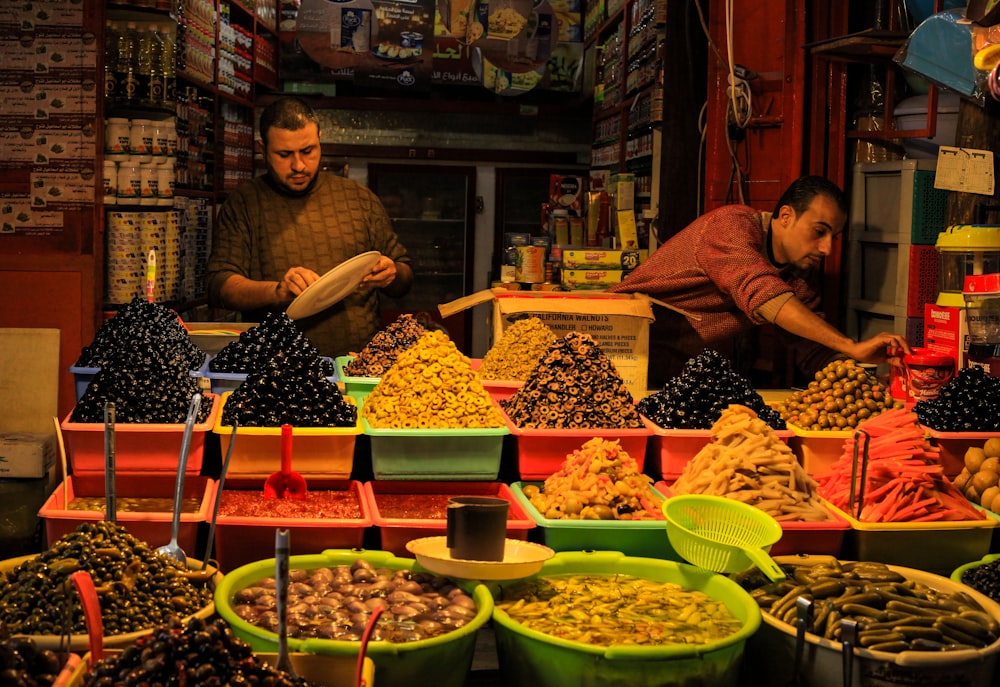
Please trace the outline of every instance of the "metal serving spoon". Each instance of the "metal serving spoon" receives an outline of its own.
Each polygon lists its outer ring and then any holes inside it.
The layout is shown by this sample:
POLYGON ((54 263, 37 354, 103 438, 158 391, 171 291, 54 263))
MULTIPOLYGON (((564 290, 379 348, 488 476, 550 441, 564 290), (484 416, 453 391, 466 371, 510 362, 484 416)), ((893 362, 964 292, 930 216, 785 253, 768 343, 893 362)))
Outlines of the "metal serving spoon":
POLYGON ((157 552, 174 560, 186 567, 188 558, 178 542, 181 510, 183 502, 184 481, 193 427, 197 418, 201 402, 201 394, 196 392, 192 397, 187 416, 181 445, 175 489, 174 508, 170 542, 157 548, 157 552))

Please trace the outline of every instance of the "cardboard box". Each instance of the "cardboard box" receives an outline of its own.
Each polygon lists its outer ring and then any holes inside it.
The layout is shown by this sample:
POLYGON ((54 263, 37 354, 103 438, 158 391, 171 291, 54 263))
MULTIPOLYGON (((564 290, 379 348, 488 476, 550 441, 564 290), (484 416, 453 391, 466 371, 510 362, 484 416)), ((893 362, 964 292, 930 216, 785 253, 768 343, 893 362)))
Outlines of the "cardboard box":
POLYGON ((611 270, 607 269, 593 270, 572 270, 562 269, 561 274, 561 285, 568 290, 605 290, 610 286, 620 282, 628 272, 624 270, 611 270))
POLYGON ((539 317, 559 338, 572 331, 590 334, 613 363, 634 398, 639 399, 648 395, 647 381, 649 344, 648 337, 649 325, 654 319, 651 300, 643 294, 573 293, 520 291, 515 292, 497 289, 482 291, 438 306, 441 316, 446 317, 482 303, 492 303, 492 321, 493 341, 499 340, 505 328, 518 319, 532 316, 539 317))
POLYGON ((940 306, 934 303, 927 303, 924 307, 924 347, 936 353, 941 353, 952 356, 958 363, 959 368, 968 366, 969 337, 965 308, 950 306, 940 306))
POLYGON ((0 433, 0 479, 11 478, 38 478, 45 477, 56 462, 56 443, 54 434, 19 432, 12 433, 0 433))
POLYGON ((615 250, 599 248, 567 247, 562 250, 562 269, 579 270, 609 269, 614 270, 634 270, 648 255, 648 251, 644 249, 636 250, 615 250))
POLYGON ((555 208, 568 210, 571 216, 583 217, 585 204, 586 180, 583 176, 551 174, 550 180, 549 198, 555 208))

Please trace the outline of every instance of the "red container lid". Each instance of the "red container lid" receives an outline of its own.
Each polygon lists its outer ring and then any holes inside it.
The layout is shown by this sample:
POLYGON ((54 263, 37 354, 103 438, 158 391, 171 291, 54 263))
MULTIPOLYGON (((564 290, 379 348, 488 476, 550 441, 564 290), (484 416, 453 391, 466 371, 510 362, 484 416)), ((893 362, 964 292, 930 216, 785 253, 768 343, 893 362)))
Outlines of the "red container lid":
POLYGON ((925 348, 914 348, 910 354, 904 356, 903 361, 905 365, 934 366, 932 367, 945 366, 953 366, 955 362, 953 357, 949 355, 941 353, 937 353, 925 348))

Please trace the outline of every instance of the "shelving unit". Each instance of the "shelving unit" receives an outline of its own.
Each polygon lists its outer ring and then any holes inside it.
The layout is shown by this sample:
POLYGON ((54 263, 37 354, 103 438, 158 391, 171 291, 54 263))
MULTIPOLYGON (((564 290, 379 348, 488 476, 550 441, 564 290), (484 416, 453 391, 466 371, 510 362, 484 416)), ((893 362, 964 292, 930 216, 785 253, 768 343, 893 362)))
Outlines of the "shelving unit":
MULTIPOLYGON (((103 104, 105 116, 173 121, 177 134, 173 199, 169 204, 125 201, 105 206, 105 229, 109 241, 119 223, 147 228, 136 236, 119 232, 126 242, 110 244, 106 256, 105 309, 115 309, 145 284, 148 251, 157 250, 155 297, 182 313, 205 305, 204 277, 216 207, 226 193, 254 176, 254 101, 259 92, 277 89, 277 0, 263 2, 228 0, 178 0, 160 5, 110 2, 105 7, 105 26, 127 22, 168 26, 173 39, 172 58, 166 66, 168 87, 161 103, 107 98, 103 104)), ((113 45, 105 54, 106 62, 117 55, 113 45)))
POLYGON ((595 84, 591 168, 635 173, 636 201, 649 203, 658 173, 655 163, 655 131, 663 122, 663 46, 668 0, 628 0, 597 5, 586 20, 588 49, 595 51, 595 84), (599 15, 603 6, 607 16, 599 15))
POLYGON ((906 336, 912 346, 922 345, 924 328, 923 305, 937 298, 939 260, 934 244, 939 233, 945 229, 945 212, 947 192, 934 188, 936 160, 904 160, 898 161, 854 165, 852 198, 848 232, 848 270, 847 335, 861 340, 884 330, 906 336))

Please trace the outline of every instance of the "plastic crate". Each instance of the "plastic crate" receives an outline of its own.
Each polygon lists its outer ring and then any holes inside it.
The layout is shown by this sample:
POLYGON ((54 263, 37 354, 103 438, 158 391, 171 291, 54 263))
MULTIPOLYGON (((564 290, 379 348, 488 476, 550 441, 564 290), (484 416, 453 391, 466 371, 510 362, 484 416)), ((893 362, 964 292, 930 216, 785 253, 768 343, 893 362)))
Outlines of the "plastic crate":
POLYGON ((344 370, 351 361, 353 360, 354 356, 339 356, 334 359, 337 372, 338 378, 343 384, 346 393, 356 399, 360 408, 365 399, 371 392, 381 379, 380 377, 369 377, 355 376, 346 374, 344 370))
POLYGON ((652 432, 648 427, 629 429, 586 428, 578 429, 524 429, 517 427, 506 413, 500 409, 511 435, 515 437, 517 470, 520 479, 541 481, 558 471, 563 465, 567 456, 591 439, 596 438, 619 441, 619 445, 635 460, 640 471, 644 469, 647 444, 652 432))
MULTIPOLYGON (((667 481, 674 481, 680 476, 685 466, 698 452, 712 441, 712 429, 671 429, 661 427, 642 415, 643 422, 652 433, 650 437, 646 454, 647 460, 652 458, 659 470, 658 476, 667 481)), ((793 435, 792 430, 772 430, 775 435, 787 444, 793 435)), ((650 472, 654 471, 653 464, 646 464, 650 472)))
POLYGON ((906 311, 907 317, 923 317, 925 304, 935 302, 938 295, 938 275, 940 267, 939 255, 935 246, 915 245, 909 247, 908 273, 906 311))
POLYGON ((363 417, 361 420, 364 434, 370 437, 372 466, 375 479, 416 480, 453 480, 494 481, 498 478, 504 437, 510 433, 508 427, 465 429, 392 429, 372 428, 363 417))
POLYGON ((946 216, 948 191, 944 189, 938 189, 934 187, 936 175, 936 171, 924 170, 913 170, 913 187, 911 215, 911 242, 915 244, 934 245, 939 234, 948 225, 946 216))
MULTIPOLYGON (((769 552, 771 556, 782 555, 807 554, 841 556, 845 536, 852 526, 838 513, 824 506, 833 519, 827 522, 781 521, 782 538, 772 546, 769 552)), ((662 481, 654 485, 659 492, 668 498, 672 495, 669 485, 662 481)))
POLYGON ((843 454, 845 442, 854 434, 851 430, 807 430, 788 422, 788 427, 792 432, 793 436, 789 439, 789 445, 798 458, 800 463, 808 474, 815 478, 821 477, 829 472, 831 466, 839 460, 843 454))
MULTIPOLYGON (((154 548, 170 542, 173 514, 173 502, 176 483, 176 475, 141 473, 125 473, 116 471, 117 522, 131 534, 154 548), (130 498, 161 498, 166 500, 165 509, 156 511, 122 510, 122 500, 130 498)), ((84 523, 105 520, 105 512, 98 510, 72 510, 66 507, 77 497, 105 497, 104 474, 70 475, 48 498, 37 514, 44 524, 46 539, 49 546, 84 523)), ((185 476, 183 495, 185 499, 200 498, 200 506, 196 512, 182 511, 179 519, 178 544, 190 556, 201 553, 197 548, 199 528, 208 520, 214 494, 214 481, 197 475, 185 476)))
MULTIPOLYGON (((216 372, 210 371, 210 364, 215 355, 207 355, 205 361, 201 367, 197 372, 197 376, 205 378, 209 380, 211 392, 221 395, 228 391, 235 390, 247 380, 248 373, 236 373, 216 372)), ((335 371, 333 375, 326 377, 330 381, 336 383, 338 378, 335 364, 335 371)), ((330 357, 321 357, 325 360, 333 361, 330 357)))
POLYGON ((667 534, 665 519, 649 520, 585 520, 553 519, 544 517, 523 492, 523 488, 533 482, 514 482, 511 486, 511 491, 521 506, 537 525, 542 543, 556 551, 617 551, 629 555, 679 561, 683 561, 670 544, 667 534))
MULTIPOLYGON (((70 366, 68 369, 74 378, 74 385, 75 397, 78 402, 86 392, 89 385, 100 371, 101 367, 70 366)), ((202 376, 201 371, 207 364, 207 355, 206 360, 200 368, 190 371, 191 376, 202 376)))
POLYGON ((945 475, 950 478, 957 477, 962 471, 964 467, 964 457, 967 450, 972 447, 982 447, 989 438, 1000 438, 1000 432, 942 432, 923 426, 931 444, 940 448, 939 458, 944 470, 945 475))
MULTIPOLYGON (((292 555, 317 554, 327 549, 362 548, 365 530, 372 526, 368 503, 363 494, 361 481, 351 480, 319 483, 315 481, 309 484, 309 491, 333 490, 348 491, 358 500, 361 516, 355 519, 322 517, 308 518, 290 518, 218 515, 216 525, 214 557, 223 572, 228 573, 241 566, 257 561, 274 557, 275 528, 288 529, 292 555)), ((230 480, 228 476, 223 490, 259 488, 263 500, 263 481, 255 488, 243 480, 230 480)), ((212 499, 218 498, 217 483, 212 499)))
MULTIPOLYGON (((307 479, 346 479, 350 477, 353 467, 356 439, 361 434, 360 409, 355 424, 350 427, 293 427, 292 455, 293 459, 293 469, 307 479)), ((280 470, 281 444, 281 427, 248 427, 240 426, 237 431, 228 474, 237 478, 265 478, 274 472, 280 470)), ((223 424, 223 412, 221 407, 212 430, 220 436, 221 454, 226 456, 232 435, 232 426, 223 424)), ((225 392, 222 397, 222 409, 232 392, 225 392)), ((344 396, 345 403, 357 403, 351 397, 344 396)))
POLYGON ((406 548, 407 541, 424 537, 444 535, 447 530, 447 518, 398 518, 383 514, 379 507, 379 498, 391 495, 414 495, 425 498, 440 495, 446 498, 456 496, 489 496, 503 498, 510 502, 507 523, 507 538, 527 540, 529 531, 535 528, 535 522, 524 510, 514 496, 509 486, 500 482, 449 482, 380 480, 365 482, 364 490, 373 524, 380 531, 380 549, 404 557, 414 557, 406 548))
MULTIPOLYGON (((176 475, 185 424, 124 423, 118 422, 115 427, 116 470, 127 472, 164 472, 176 475)), ((105 470, 104 439, 104 423, 76 423, 70 421, 71 413, 61 423, 69 465, 74 475, 93 473, 103 474, 105 470)), ((202 404, 211 399, 212 406, 206 421, 194 424, 191 437, 186 469, 187 474, 198 474, 202 467, 206 437, 215 424, 222 405, 218 396, 205 393, 202 404)))
POLYGON ((828 503, 830 509, 845 519, 852 526, 844 541, 843 557, 849 560, 869 560, 919 569, 948 577, 959 565, 981 558, 989 552, 994 529, 998 524, 996 518, 987 516, 984 520, 954 521, 943 521, 927 523, 867 523, 860 520, 828 503))

